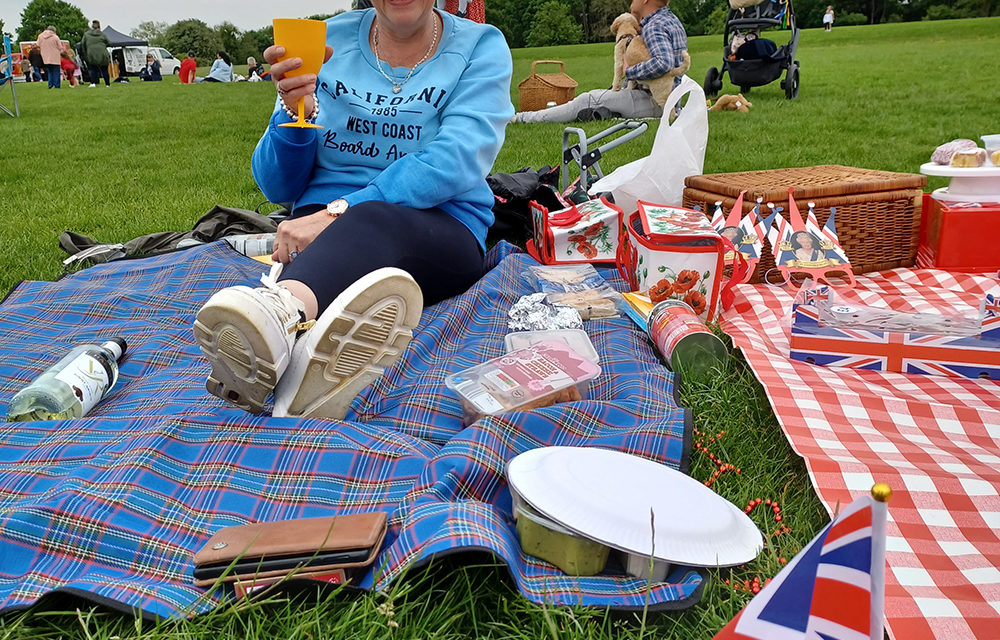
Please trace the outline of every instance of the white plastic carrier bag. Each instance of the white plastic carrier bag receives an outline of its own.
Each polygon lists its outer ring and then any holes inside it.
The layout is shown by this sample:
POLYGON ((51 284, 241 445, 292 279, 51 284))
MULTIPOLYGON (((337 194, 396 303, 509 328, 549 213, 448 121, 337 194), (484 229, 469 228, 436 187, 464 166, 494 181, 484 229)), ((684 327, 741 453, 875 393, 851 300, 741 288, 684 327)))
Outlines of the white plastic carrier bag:
POLYGON ((708 117, 704 91, 698 83, 684 75, 668 97, 664 107, 663 115, 649 155, 620 167, 594 183, 589 190, 590 195, 611 191, 616 205, 627 214, 636 211, 639 200, 681 207, 685 177, 702 174, 708 135, 708 117), (691 94, 678 115, 671 124, 668 117, 686 94, 691 94))

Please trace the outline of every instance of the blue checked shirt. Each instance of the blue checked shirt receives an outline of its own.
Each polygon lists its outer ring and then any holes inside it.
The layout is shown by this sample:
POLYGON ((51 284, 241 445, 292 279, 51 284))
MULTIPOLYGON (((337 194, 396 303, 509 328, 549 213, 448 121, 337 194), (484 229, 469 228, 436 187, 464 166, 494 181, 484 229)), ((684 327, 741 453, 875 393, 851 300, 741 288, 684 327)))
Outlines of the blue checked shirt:
MULTIPOLYGON (((687 48, 687 39, 684 27, 668 7, 664 7, 642 19, 640 24, 642 37, 650 53, 650 59, 627 68, 626 79, 640 81, 656 79, 683 63, 683 53, 687 48)), ((680 80, 675 79, 675 86, 680 80)))

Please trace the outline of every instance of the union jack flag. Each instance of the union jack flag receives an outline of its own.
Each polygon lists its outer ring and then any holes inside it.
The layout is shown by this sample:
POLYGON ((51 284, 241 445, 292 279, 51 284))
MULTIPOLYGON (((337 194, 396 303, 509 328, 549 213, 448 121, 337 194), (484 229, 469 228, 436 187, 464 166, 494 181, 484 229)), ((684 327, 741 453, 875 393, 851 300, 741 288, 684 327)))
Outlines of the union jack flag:
POLYGON ((815 294, 800 304, 793 304, 790 340, 790 357, 810 364, 919 374, 1000 380, 1000 314, 990 313, 990 304, 996 305, 995 299, 987 294, 980 334, 970 336, 963 336, 836 327, 820 323, 815 294))
POLYGON ((853 502, 796 555, 784 569, 735 617, 715 636, 715 640, 883 640, 886 503, 866 495, 853 502))

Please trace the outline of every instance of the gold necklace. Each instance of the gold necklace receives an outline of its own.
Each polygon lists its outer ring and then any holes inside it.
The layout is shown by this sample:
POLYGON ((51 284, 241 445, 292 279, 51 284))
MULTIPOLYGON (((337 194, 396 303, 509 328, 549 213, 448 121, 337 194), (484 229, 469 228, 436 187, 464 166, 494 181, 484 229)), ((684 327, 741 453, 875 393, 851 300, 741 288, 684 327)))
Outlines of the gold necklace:
MULTIPOLYGON (((377 21, 375 22, 373 36, 373 46, 376 57, 376 65, 381 75, 393 85, 393 93, 397 94, 401 92, 403 86, 410 78, 418 66, 426 61, 431 55, 437 43, 438 35, 438 19, 436 15, 433 15, 434 27, 432 41, 428 49, 422 58, 410 68, 410 70, 402 81, 398 81, 388 75, 381 67, 381 60, 378 48, 379 36, 379 29, 377 21)), ((391 72, 392 67, 386 62, 388 68, 391 72)))

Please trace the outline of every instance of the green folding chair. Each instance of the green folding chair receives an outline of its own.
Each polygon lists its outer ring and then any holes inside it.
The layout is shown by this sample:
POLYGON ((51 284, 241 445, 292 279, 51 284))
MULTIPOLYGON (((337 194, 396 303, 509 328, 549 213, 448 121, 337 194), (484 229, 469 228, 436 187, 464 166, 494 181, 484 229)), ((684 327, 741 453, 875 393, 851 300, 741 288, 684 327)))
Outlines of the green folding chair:
POLYGON ((14 67, 13 58, 11 52, 11 45, 9 36, 4 35, 3 40, 3 54, 0 58, 0 90, 5 84, 9 84, 13 98, 13 105, 14 111, 12 111, 0 101, 0 108, 5 112, 12 117, 19 117, 19 106, 14 84, 14 67))

